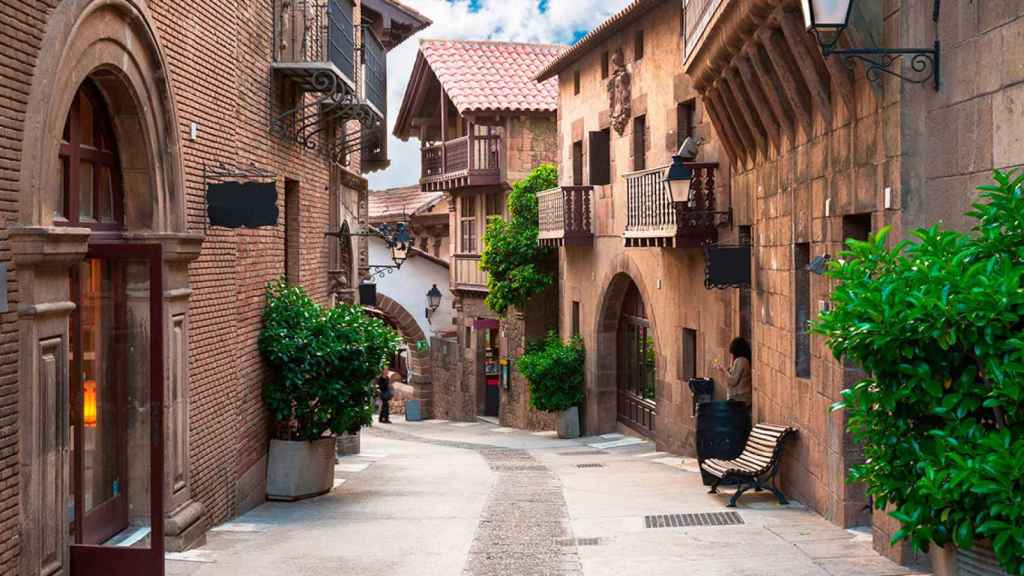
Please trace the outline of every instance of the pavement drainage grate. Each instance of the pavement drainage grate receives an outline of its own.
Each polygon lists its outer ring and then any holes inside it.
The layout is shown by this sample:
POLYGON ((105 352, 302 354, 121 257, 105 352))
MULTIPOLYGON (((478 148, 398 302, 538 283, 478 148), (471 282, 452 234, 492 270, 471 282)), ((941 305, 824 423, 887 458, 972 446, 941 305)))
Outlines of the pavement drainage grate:
POLYGON ((559 539, 555 542, 560 546, 568 547, 573 546, 596 546, 601 544, 602 538, 592 537, 590 538, 575 538, 559 539))
POLYGON ((602 450, 578 450, 580 451, 558 452, 557 455, 564 456, 585 456, 604 455, 609 453, 602 450))
POLYGON ((578 468, 603 468, 605 465, 601 463, 584 463, 580 464, 576 464, 578 468))
POLYGON ((519 465, 497 464, 492 464, 491 469, 495 471, 511 472, 528 471, 546 471, 549 469, 544 465, 519 465))
POLYGON ((712 513, 693 513, 681 514, 649 515, 644 517, 645 528, 665 528, 707 526, 723 526, 744 524, 742 517, 736 512, 716 512, 712 513))

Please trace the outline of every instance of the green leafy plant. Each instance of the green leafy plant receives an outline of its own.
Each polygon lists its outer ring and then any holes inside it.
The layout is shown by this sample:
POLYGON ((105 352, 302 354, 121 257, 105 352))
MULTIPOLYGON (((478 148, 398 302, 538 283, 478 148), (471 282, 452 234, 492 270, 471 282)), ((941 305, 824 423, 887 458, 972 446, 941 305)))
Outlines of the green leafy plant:
POLYGON ((969 214, 977 223, 968 234, 933 227, 914 231, 912 239, 887 248, 887 229, 865 242, 851 241, 839 260, 830 264, 829 276, 841 283, 832 295, 833 309, 820 317, 812 329, 825 336, 836 358, 846 357, 860 364, 870 376, 844 392, 835 409, 847 410, 849 430, 863 444, 867 462, 852 469, 851 480, 865 482, 877 508, 887 509, 902 525, 893 542, 907 539, 923 551, 930 542, 969 549, 978 538, 989 540, 1001 565, 1011 574, 1024 575, 1024 277, 1024 176, 996 172, 995 185, 981 187, 983 197, 969 214))
POLYGON ((354 433, 372 421, 375 378, 398 349, 398 336, 380 320, 369 317, 358 306, 342 305, 332 308, 324 308, 311 299, 302 288, 279 281, 268 286, 266 307, 263 312, 263 326, 258 341, 260 351, 276 374, 264 387, 264 400, 275 422, 275 435, 282 440, 317 440, 329 431, 354 433))
POLYGON ((560 412, 579 405, 583 400, 585 350, 582 341, 579 337, 575 337, 567 343, 563 342, 556 333, 550 332, 546 338, 532 342, 528 346, 526 352, 517 362, 518 369, 527 379, 530 392, 530 405, 537 410, 548 412, 560 412))
POLYGON ((485 303, 493 311, 503 315, 511 306, 523 307, 530 298, 546 289, 553 280, 553 275, 546 265, 550 251, 538 245, 538 204, 536 194, 557 185, 557 167, 552 164, 544 164, 534 169, 526 178, 515 183, 508 199, 509 215, 508 220, 495 216, 488 222, 484 237, 484 248, 481 259, 481 268, 489 272, 488 291, 485 303))

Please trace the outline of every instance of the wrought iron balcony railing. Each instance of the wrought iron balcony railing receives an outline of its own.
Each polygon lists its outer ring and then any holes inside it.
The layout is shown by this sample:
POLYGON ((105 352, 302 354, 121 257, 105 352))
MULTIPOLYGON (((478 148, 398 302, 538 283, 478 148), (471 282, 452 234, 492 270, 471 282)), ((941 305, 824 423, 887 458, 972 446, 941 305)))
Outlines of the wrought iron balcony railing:
POLYGON ((298 93, 283 90, 283 97, 275 96, 272 108, 281 107, 272 115, 271 130, 283 138, 296 141, 308 149, 321 151, 329 160, 345 165, 350 153, 360 150, 373 161, 375 156, 387 155, 384 146, 386 83, 385 52, 381 43, 369 31, 365 35, 364 58, 368 60, 365 98, 356 91, 357 53, 352 0, 274 0, 274 59, 271 67, 275 76, 288 81, 276 84, 276 90, 293 85, 298 93))
POLYGON ((593 241, 591 199, 593 188, 589 186, 565 186, 544 191, 537 194, 539 214, 539 244, 544 245, 556 246, 565 245, 591 245, 593 241))
POLYGON ((730 212, 718 209, 715 191, 717 163, 688 163, 694 171, 689 197, 686 201, 674 202, 665 179, 668 166, 626 174, 627 194, 626 204, 627 220, 624 235, 627 247, 672 247, 694 247, 717 241, 719 227, 726 225, 730 222, 730 212))
POLYGON ((421 150, 422 170, 421 185, 424 190, 438 191, 477 186, 500 184, 501 170, 501 135, 497 133, 483 134, 472 134, 441 143, 425 144, 421 150))

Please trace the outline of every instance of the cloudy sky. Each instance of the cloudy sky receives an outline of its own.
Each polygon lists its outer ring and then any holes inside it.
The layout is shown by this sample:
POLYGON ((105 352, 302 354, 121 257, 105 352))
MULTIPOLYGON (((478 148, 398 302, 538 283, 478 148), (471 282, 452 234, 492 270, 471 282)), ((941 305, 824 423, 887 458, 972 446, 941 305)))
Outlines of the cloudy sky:
MULTIPOLYGON (((432 20, 433 24, 389 53, 388 58, 389 115, 388 126, 390 134, 413 66, 420 38, 443 39, 481 39, 570 44, 608 17, 623 8, 630 0, 401 0, 406 4, 420 11, 432 20)), ((415 138, 403 143, 390 135, 388 153, 392 161, 390 169, 369 175, 371 190, 415 184, 419 176, 419 142, 415 138)))

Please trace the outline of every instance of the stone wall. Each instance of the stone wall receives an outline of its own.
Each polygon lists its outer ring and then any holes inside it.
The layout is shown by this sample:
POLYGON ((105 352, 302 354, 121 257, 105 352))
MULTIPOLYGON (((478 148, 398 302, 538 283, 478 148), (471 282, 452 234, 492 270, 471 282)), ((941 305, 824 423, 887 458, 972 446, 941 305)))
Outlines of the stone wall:
MULTIPOLYGON (((728 364, 727 345, 739 332, 738 291, 704 289, 704 262, 702 250, 690 248, 625 248, 622 236, 626 223, 626 185, 624 174, 633 171, 632 118, 646 115, 646 164, 648 168, 668 165, 677 147, 678 104, 694 100, 694 135, 706 139, 699 160, 719 163, 717 193, 723 208, 732 205, 739 225, 748 223, 749 214, 730 200, 729 159, 721 149, 703 104, 682 71, 679 4, 666 2, 591 50, 560 74, 559 136, 561 185, 572 185, 572 142, 584 142, 584 184, 590 183, 588 133, 612 126, 609 92, 601 68, 602 54, 621 50, 631 79, 630 121, 621 135, 611 127, 611 184, 593 188, 595 238, 592 247, 561 247, 559 257, 561 335, 572 336, 572 303, 579 302, 581 334, 586 348, 587 401, 583 411, 586 434, 616 431, 617 373, 616 363, 618 315, 628 278, 640 288, 653 332, 656 355, 656 441, 659 449, 692 455, 695 449, 692 399, 682 367, 682 335, 684 327, 697 332, 696 374, 723 380, 714 363, 728 364), (644 34, 645 56, 636 62, 633 39, 641 28, 644 34), (574 71, 580 70, 580 94, 574 94, 574 71)), ((722 230, 722 241, 736 241, 736 229, 722 230)), ((718 395, 724 398, 724 389, 719 384, 718 395)))

